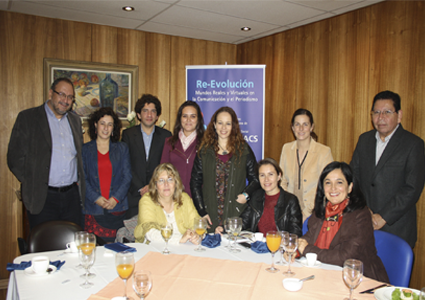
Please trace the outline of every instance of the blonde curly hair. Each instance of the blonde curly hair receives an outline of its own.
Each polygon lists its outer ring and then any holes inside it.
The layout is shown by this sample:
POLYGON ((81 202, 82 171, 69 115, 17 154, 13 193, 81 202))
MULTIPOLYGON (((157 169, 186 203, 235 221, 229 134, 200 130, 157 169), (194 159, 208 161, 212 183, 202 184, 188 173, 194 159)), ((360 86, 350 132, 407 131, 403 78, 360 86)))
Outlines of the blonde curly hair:
POLYGON ((177 203, 177 208, 182 205, 182 201, 183 185, 179 174, 176 168, 172 164, 168 163, 164 163, 157 166, 154 171, 153 175, 149 184, 149 193, 151 198, 154 203, 162 207, 159 201, 159 195, 157 187, 157 182, 160 174, 165 171, 169 177, 173 178, 175 182, 175 189, 173 195, 173 202, 177 203))

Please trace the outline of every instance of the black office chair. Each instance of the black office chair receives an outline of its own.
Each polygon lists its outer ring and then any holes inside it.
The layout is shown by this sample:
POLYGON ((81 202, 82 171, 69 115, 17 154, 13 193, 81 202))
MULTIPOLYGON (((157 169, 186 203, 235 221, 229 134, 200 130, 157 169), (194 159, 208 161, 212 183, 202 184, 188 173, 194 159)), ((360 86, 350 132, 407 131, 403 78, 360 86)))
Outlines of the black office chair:
POLYGON ((42 252, 45 251, 61 250, 66 249, 66 244, 70 242, 74 241, 74 233, 78 231, 82 231, 82 228, 78 225, 69 221, 50 221, 43 223, 36 226, 31 230, 28 240, 28 247, 27 249, 28 253, 42 252))

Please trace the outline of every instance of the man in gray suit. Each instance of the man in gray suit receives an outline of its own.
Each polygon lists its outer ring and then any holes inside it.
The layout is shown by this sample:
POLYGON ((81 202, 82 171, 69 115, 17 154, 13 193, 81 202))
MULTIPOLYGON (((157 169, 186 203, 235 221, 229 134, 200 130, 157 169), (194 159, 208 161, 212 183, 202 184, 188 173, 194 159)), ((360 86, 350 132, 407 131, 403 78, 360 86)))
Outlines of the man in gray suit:
POLYGON ((21 195, 28 215, 30 228, 44 222, 54 220, 67 220, 80 225, 81 217, 81 205, 84 201, 85 189, 85 183, 81 152, 83 141, 81 122, 78 116, 69 112, 74 102, 74 88, 72 82, 66 78, 60 78, 54 81, 49 92, 49 99, 41 106, 21 111, 18 116, 12 131, 7 154, 7 162, 10 170, 21 183, 21 195))
POLYGON ((374 230, 382 230, 396 235, 407 241, 413 249, 417 239, 416 214, 416 203, 419 199, 424 186, 425 178, 425 166, 424 141, 417 136, 403 129, 401 124, 402 114, 399 95, 390 91, 384 91, 379 93, 374 97, 371 115, 373 124, 375 129, 365 133, 360 136, 351 162, 351 166, 363 192, 372 215, 374 230))

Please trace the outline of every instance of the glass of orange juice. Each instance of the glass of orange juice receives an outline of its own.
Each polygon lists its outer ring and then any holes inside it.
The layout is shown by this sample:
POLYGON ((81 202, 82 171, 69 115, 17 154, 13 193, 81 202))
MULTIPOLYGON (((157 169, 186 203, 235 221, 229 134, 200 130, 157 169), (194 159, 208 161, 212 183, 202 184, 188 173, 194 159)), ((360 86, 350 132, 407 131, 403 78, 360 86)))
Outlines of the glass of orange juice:
MULTIPOLYGON (((203 218, 195 218, 194 221, 194 230, 196 233, 201 238, 201 242, 207 231, 207 223, 205 219, 203 218)), ((198 247, 193 250, 200 252, 207 250, 205 248, 201 247, 201 243, 200 243, 198 247)))
POLYGON ((80 283, 80 287, 85 288, 89 288, 94 285, 93 283, 88 281, 89 277, 89 271, 90 267, 94 264, 95 258, 96 249, 95 247, 88 251, 84 252, 80 250, 78 252, 80 262, 83 267, 86 271, 84 275, 81 277, 85 277, 85 282, 81 284, 80 283))
POLYGON ((276 231, 269 231, 266 236, 266 240, 267 246, 271 253, 272 257, 272 262, 271 267, 266 269, 266 271, 274 273, 279 271, 279 269, 275 268, 274 263, 274 257, 275 253, 279 250, 281 243, 282 236, 281 236, 280 232, 276 231))
MULTIPOLYGON (((96 246, 96 236, 92 233, 84 232, 86 233, 81 233, 79 236, 79 240, 77 248, 81 251, 82 251, 84 255, 90 255, 93 250, 96 246)), ((92 273, 88 270, 88 274, 81 275, 80 277, 87 277, 91 279, 92 278, 96 277, 96 274, 92 273)))
POLYGON ((117 272, 120 278, 124 280, 125 290, 124 299, 129 300, 134 300, 131 298, 127 297, 127 279, 130 278, 133 273, 134 269, 135 262, 134 259, 134 254, 131 252, 124 251, 116 254, 115 263, 117 272))

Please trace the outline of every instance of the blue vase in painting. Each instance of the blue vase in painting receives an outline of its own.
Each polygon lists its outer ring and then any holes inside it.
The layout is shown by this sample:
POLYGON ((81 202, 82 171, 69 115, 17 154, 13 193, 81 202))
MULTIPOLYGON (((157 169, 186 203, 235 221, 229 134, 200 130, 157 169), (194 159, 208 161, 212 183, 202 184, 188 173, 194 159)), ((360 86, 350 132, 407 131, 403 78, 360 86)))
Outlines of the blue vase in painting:
POLYGON ((114 109, 114 99, 119 96, 118 95, 118 84, 111 78, 111 74, 106 74, 106 77, 101 81, 99 85, 99 89, 100 101, 101 107, 110 107, 114 109))

